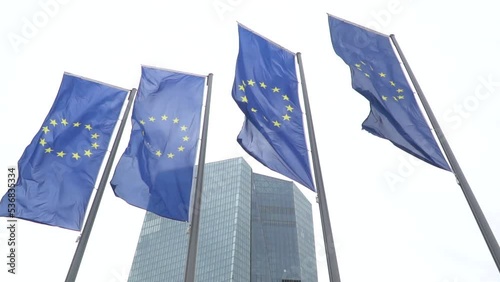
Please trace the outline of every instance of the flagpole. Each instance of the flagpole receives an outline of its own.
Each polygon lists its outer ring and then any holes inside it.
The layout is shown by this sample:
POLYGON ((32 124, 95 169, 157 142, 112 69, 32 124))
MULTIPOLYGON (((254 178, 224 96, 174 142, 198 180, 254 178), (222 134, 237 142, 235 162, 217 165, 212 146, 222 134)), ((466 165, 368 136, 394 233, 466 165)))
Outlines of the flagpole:
POLYGON ((492 255, 498 269, 500 272, 500 249, 497 241, 474 195, 457 160, 454 155, 430 107, 428 102, 425 97, 399 45, 396 40, 395 35, 391 34, 390 37, 405 67, 426 112, 440 142, 443 148, 444 152, 457 179, 457 181, 463 192, 489 249, 492 255))
POLYGON ((314 174, 315 178, 317 193, 320 212, 324 242, 328 267, 330 282, 341 282, 340 277, 333 238, 327 203, 326 198, 321 170, 315 136, 311 112, 308 97, 306 83, 300 51, 295 55, 297 55, 303 95, 304 97, 304 103, 308 128, 312 157, 314 174))
POLYGON ((203 183, 206 148, 208 132, 208 127, 210 104, 212 87, 213 73, 208 74, 207 87, 208 85, 204 117, 199 158, 196 177, 195 189, 193 198, 193 206, 190 226, 188 252, 185 270, 185 282, 195 282, 195 271, 197 251, 199 229, 200 213, 203 183))
POLYGON ((88 216, 86 221, 76 250, 68 272, 66 278, 65 282, 75 282, 77 275, 85 250, 97 213, 108 179, 121 138, 134 98, 137 91, 134 87, 130 92, 126 109, 121 121, 116 137, 102 176, 95 196, 88 216))

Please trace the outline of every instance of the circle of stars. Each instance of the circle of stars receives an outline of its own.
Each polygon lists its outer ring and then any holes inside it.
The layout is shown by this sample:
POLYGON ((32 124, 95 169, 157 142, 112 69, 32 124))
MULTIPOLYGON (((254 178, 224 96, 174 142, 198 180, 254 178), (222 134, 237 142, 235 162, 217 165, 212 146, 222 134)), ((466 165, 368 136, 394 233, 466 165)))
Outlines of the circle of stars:
POLYGON ((67 119, 63 118, 59 120, 55 119, 49 119, 49 125, 42 126, 42 135, 38 143, 40 145, 44 148, 44 154, 52 154, 54 153, 57 158, 63 158, 67 157, 67 156, 76 161, 78 161, 84 157, 90 158, 94 154, 93 151, 97 150, 100 146, 98 142, 100 137, 100 135, 96 132, 92 132, 93 129, 91 124, 83 124, 79 122, 70 123, 67 119), (46 136, 51 132, 58 126, 65 128, 73 127, 74 128, 81 128, 86 131, 91 132, 90 139, 91 141, 89 145, 88 149, 84 149, 83 152, 68 152, 64 150, 57 150, 50 146, 46 136))
MULTIPOLYGON (((191 138, 186 134, 181 134, 182 138, 181 145, 176 148, 176 151, 163 152, 162 150, 158 149, 153 150, 152 152, 154 156, 159 158, 163 156, 169 159, 174 159, 176 153, 180 153, 184 152, 186 148, 182 143, 188 142, 191 138)), ((148 123, 165 122, 169 122, 170 118, 168 115, 164 114, 157 119, 155 116, 150 116, 145 119, 140 119, 139 122, 142 126, 142 135, 145 135, 146 128, 148 123)), ((180 132, 187 132, 189 126, 181 125, 177 128, 179 128, 180 132)), ((179 119, 180 118, 176 117, 171 120, 172 124, 177 125, 181 124, 179 119)))
MULTIPOLYGON (((283 101, 285 101, 285 106, 284 115, 281 116, 281 119, 277 119, 271 120, 272 125, 277 128, 280 128, 284 122, 290 122, 292 117, 291 115, 295 109, 290 102, 289 96, 287 94, 281 93, 281 88, 275 86, 272 88, 270 88, 272 94, 276 94, 281 95, 283 101)), ((242 80, 238 86, 238 90, 243 92, 243 94, 240 98, 242 103, 248 103, 248 97, 244 93, 247 87, 258 87, 265 91, 269 87, 264 81, 258 82, 258 83, 252 79, 248 80, 242 80)), ((258 109, 251 106, 250 111, 254 113, 258 113, 258 109)), ((263 116, 264 120, 269 121, 265 116, 263 116)))
MULTIPOLYGON (((388 87, 389 91, 393 91, 389 89, 393 89, 398 94, 390 96, 386 94, 381 94, 380 96, 383 101, 392 101, 399 102, 400 100, 404 100, 405 97, 403 93, 404 93, 404 89, 397 86, 395 82, 386 78, 387 74, 383 72, 379 72, 378 74, 377 72, 377 77, 386 83, 388 83, 388 87)), ((363 69, 369 68, 373 73, 374 71, 373 67, 369 66, 364 62, 360 60, 360 63, 354 64, 355 68, 359 71, 363 72, 364 74, 367 78, 371 78, 371 74, 366 71, 363 69)))

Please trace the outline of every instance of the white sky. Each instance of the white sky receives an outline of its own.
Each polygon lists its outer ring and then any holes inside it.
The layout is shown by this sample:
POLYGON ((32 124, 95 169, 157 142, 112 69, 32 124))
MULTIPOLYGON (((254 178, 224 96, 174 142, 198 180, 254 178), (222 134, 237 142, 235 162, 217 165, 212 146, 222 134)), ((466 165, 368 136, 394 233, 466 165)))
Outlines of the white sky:
MULTIPOLYGON (((327 19, 329 13, 387 34, 395 34, 496 236, 500 239, 500 188, 497 180, 500 155, 500 71, 496 63, 500 61, 499 4, 495 0, 455 1, 367 0, 337 1, 303 0, 276 1, 254 0, 218 0, 166 1, 27 0, 0 2, 0 81, 2 86, 0 156, 1 179, 6 183, 7 167, 15 165, 48 113, 65 71, 129 89, 138 86, 141 64, 201 74, 214 73, 207 162, 243 156, 256 172, 281 178, 247 156, 235 140, 243 121, 243 115, 230 96, 238 47, 237 21, 291 50, 302 54, 342 282, 466 282, 500 282, 500 276, 464 197, 452 174, 413 159, 386 141, 361 130, 361 124, 369 112, 368 102, 351 88, 349 68, 334 52, 330 40, 327 19), (17 36, 20 44, 12 44, 9 39, 17 36), (26 27, 34 22, 37 26, 35 31, 26 27), (398 180, 391 183, 386 178, 391 175, 398 180), (43 3, 53 3, 49 8, 43 8, 43 3)), ((76 281, 126 282, 145 212, 115 197, 108 185, 76 281)), ((0 218, 0 281, 63 281, 74 253, 78 232, 22 221, 18 222, 18 275, 7 274, 7 219, 0 218)), ((319 281, 328 281, 318 207, 313 203, 319 281)), ((127 126, 118 154, 122 155, 130 132, 127 126)), ((314 193, 302 187, 305 195, 314 203, 314 193)))

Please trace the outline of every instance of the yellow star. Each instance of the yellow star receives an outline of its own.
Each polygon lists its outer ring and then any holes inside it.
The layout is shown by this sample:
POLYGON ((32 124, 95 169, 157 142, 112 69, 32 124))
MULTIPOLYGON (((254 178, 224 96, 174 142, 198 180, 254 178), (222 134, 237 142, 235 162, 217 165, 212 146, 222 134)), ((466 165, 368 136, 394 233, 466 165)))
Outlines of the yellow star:
POLYGON ((98 149, 99 145, 97 142, 92 143, 91 145, 94 149, 98 149))
POLYGON ((82 124, 79 122, 75 122, 74 124, 73 122, 73 127, 78 127, 82 124))
POLYGON ((275 87, 272 89, 273 93, 279 92, 280 90, 280 88, 275 87))
POLYGON ((88 125, 84 125, 86 126, 84 127, 90 131, 92 128, 90 124, 86 124, 88 125))
POLYGON ((57 152, 57 157, 61 157, 61 158, 65 156, 67 154, 62 151, 59 152, 57 152))
POLYGON ((161 157, 162 154, 160 150, 157 150, 155 154, 156 156, 161 157))
POLYGON ((45 149, 45 153, 50 153, 54 150, 53 149, 49 147, 50 148, 45 149))
POLYGON ((178 147, 178 151, 183 152, 185 148, 183 146, 179 146, 181 147, 178 147))
POLYGON ((56 120, 52 119, 51 118, 50 123, 51 125, 56 126, 57 124, 56 120))
POLYGON ((50 131, 48 127, 49 126, 44 126, 43 128, 42 126, 42 130, 45 134, 50 131))
POLYGON ((365 76, 369 78, 371 76, 367 73, 365 73, 365 76))
POLYGON ((177 118, 176 117, 173 121, 173 123, 177 124, 178 122, 179 124, 179 119, 177 118))
POLYGON ((287 111, 293 112, 293 108, 294 109, 291 105, 288 105, 287 107, 286 105, 287 111))
POLYGON ((66 125, 67 127, 68 123, 66 119, 62 119, 61 122, 65 127, 66 125))
POLYGON ((251 108, 251 111, 255 113, 256 111, 257 113, 257 109, 253 108, 251 108))
POLYGON ((183 125, 182 127, 181 125, 181 131, 186 131, 187 130, 187 126, 183 125))
POLYGON ((248 85, 253 86, 255 85, 255 80, 254 82, 251 78, 249 81, 248 79, 248 85))
POLYGON ((239 90, 245 91, 245 87, 243 85, 239 85, 239 90))
POLYGON ((398 100, 396 96, 393 96, 393 98, 395 101, 399 101, 398 100))
POLYGON ((188 136, 184 136, 183 139, 183 141, 188 141, 189 139, 189 137, 188 136))
POLYGON ((381 76, 379 77, 386 77, 386 74, 382 72, 378 74, 381 76))
POLYGON ((242 80, 242 85, 245 86, 246 86, 246 84, 244 80, 242 80))
POLYGON ((173 153, 169 153, 168 155, 167 153, 168 158, 173 158, 174 156, 174 154, 173 153))
POLYGON ((95 133, 91 135, 92 140, 93 139, 96 139, 100 136, 96 133, 95 133))
POLYGON ((168 118, 168 116, 164 115, 162 115, 161 118, 163 120, 167 120, 168 118))
POLYGON ((248 103, 248 100, 246 96, 242 96, 241 98, 242 102, 247 103, 248 103))
POLYGON ((72 158, 76 159, 77 161, 80 157, 81 158, 78 153, 72 153, 72 158))
POLYGON ((40 145, 44 146, 48 143, 44 140, 46 139, 41 138, 39 144, 42 144, 40 145))
POLYGON ((154 122, 156 119, 153 117, 149 117, 149 121, 154 122))
POLYGON ((362 61, 359 61, 364 65, 365 65, 367 64, 362 61))
POLYGON ((264 82, 260 82, 260 87, 265 89, 267 86, 264 82))
POLYGON ((361 64, 355 64, 356 68, 360 69, 361 68, 361 64))
POLYGON ((279 127, 280 127, 281 123, 280 123, 277 121, 273 121, 274 126, 279 127))
POLYGON ((398 98, 399 100, 404 99, 404 95, 399 95, 398 98))
POLYGON ((84 150, 84 155, 90 157, 92 156, 90 155, 94 154, 90 151, 92 150, 84 150))
POLYGON ((401 89, 397 89, 398 94, 399 93, 402 93, 404 90, 400 88, 401 89))
POLYGON ((144 125, 145 123, 145 121, 144 120, 140 120, 140 124, 144 125))
POLYGON ((392 81, 390 81, 390 84, 393 86, 397 85, 392 81))
POLYGON ((290 119, 291 117, 287 115, 289 114, 284 114, 286 115, 282 116, 284 120, 289 121, 290 121, 290 119))
POLYGON ((387 98, 389 97, 382 95, 382 99, 385 101, 387 101, 387 98))
POLYGON ((284 100, 289 101, 289 97, 285 94, 286 95, 282 95, 283 99, 284 100))

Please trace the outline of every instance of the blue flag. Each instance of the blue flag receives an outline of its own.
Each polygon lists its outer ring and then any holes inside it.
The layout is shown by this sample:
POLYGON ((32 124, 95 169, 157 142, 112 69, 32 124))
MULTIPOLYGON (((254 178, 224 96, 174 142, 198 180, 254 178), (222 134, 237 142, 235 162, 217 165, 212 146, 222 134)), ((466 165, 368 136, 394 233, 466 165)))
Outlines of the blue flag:
POLYGON ((38 132, 25 150, 18 163, 19 176, 14 195, 8 193, 4 195, 0 202, 0 216, 21 218, 31 221, 73 230, 81 230, 85 214, 103 159, 106 154, 107 148, 128 91, 65 73, 62 80, 59 91, 50 111, 38 132))
POLYGON ((393 49, 389 37, 328 15, 332 44, 336 53, 351 68, 352 87, 370 102, 371 110, 369 115, 363 123, 362 128, 379 137, 389 140, 396 146, 410 154, 434 166, 450 171, 450 168, 434 138, 430 128, 425 120, 393 49))
POLYGON ((190 198, 193 180, 193 175, 200 129, 201 112, 203 100, 205 77, 186 74, 142 66, 142 74, 132 115, 132 130, 128 146, 117 165, 111 184, 117 197, 121 198, 131 205, 144 209, 163 217, 181 221, 188 221, 189 217, 190 198))
POLYGON ((238 136, 237 140, 244 150, 265 166, 300 183, 315 192, 310 166, 298 93, 298 83, 295 67, 295 54, 256 34, 239 24, 239 53, 237 58, 235 78, 231 95, 245 116, 245 122, 238 136))

